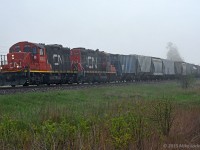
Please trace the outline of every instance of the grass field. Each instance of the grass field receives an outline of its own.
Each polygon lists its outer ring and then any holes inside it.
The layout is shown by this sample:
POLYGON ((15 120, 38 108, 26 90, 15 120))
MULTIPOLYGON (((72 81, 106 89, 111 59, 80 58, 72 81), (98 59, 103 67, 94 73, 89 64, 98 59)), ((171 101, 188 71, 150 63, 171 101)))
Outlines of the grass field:
POLYGON ((185 144, 200 144, 200 85, 198 80, 192 87, 183 90, 177 82, 160 83, 132 84, 126 86, 100 87, 76 90, 60 91, 55 91, 20 94, 8 95, 0 95, 0 149, 80 149, 165 149, 164 144, 185 144))

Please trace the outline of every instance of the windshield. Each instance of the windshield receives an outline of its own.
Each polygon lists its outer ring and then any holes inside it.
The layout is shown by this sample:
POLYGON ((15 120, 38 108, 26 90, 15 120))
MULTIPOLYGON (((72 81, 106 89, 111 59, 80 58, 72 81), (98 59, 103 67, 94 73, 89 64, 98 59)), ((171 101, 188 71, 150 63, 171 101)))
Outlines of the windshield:
POLYGON ((38 48, 34 47, 32 48, 32 52, 34 55, 37 54, 37 49, 38 48))
POLYGON ((32 52, 32 50, 30 46, 29 45, 25 45, 24 48, 24 52, 32 52))
POLYGON ((37 47, 32 47, 29 45, 25 45, 24 48, 24 52, 29 52, 33 54, 33 55, 37 54, 37 47))

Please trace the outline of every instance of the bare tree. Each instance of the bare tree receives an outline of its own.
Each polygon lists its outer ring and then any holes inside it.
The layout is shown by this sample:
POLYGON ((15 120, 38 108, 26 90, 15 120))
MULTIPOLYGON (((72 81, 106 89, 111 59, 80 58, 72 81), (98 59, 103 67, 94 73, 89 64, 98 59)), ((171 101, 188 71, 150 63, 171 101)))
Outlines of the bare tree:
POLYGON ((176 45, 171 42, 168 42, 167 45, 168 52, 167 53, 167 59, 175 61, 183 61, 183 58, 181 57, 177 47, 176 46, 176 45))

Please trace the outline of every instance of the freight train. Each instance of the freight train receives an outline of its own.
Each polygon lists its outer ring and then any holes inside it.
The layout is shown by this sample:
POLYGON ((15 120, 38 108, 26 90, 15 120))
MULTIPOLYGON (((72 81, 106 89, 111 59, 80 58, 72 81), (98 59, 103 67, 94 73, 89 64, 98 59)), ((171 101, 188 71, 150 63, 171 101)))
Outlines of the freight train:
POLYGON ((200 66, 184 62, 175 62, 170 60, 153 57, 137 55, 124 55, 107 53, 103 51, 87 49, 80 47, 71 49, 57 44, 48 45, 22 41, 24 42, 19 42, 10 47, 9 52, 6 57, 7 58, 7 62, 1 58, 0 75, 0 86, 9 85, 13 86, 20 85, 26 86, 30 85, 53 84, 91 83, 114 82, 124 82, 146 80, 152 80, 173 79, 181 76, 192 75, 198 77, 200 76, 200 66))

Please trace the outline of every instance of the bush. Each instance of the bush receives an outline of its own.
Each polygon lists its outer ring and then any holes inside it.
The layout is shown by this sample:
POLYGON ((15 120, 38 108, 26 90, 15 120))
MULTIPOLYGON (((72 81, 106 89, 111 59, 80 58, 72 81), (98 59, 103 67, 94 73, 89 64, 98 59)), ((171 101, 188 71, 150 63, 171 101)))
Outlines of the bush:
POLYGON ((191 75, 188 75, 180 77, 180 79, 179 80, 182 88, 186 89, 192 85, 195 81, 195 77, 191 75))
POLYGON ((110 133, 112 138, 112 142, 115 148, 118 149, 127 147, 128 143, 131 138, 131 134, 130 130, 129 125, 125 119, 125 118, 121 116, 116 118, 111 119, 111 124, 110 133))
POLYGON ((152 120, 157 124, 158 128, 162 133, 164 136, 168 136, 174 120, 173 112, 174 110, 172 104, 169 100, 162 100, 158 101, 154 106, 153 109, 153 113, 152 120))

